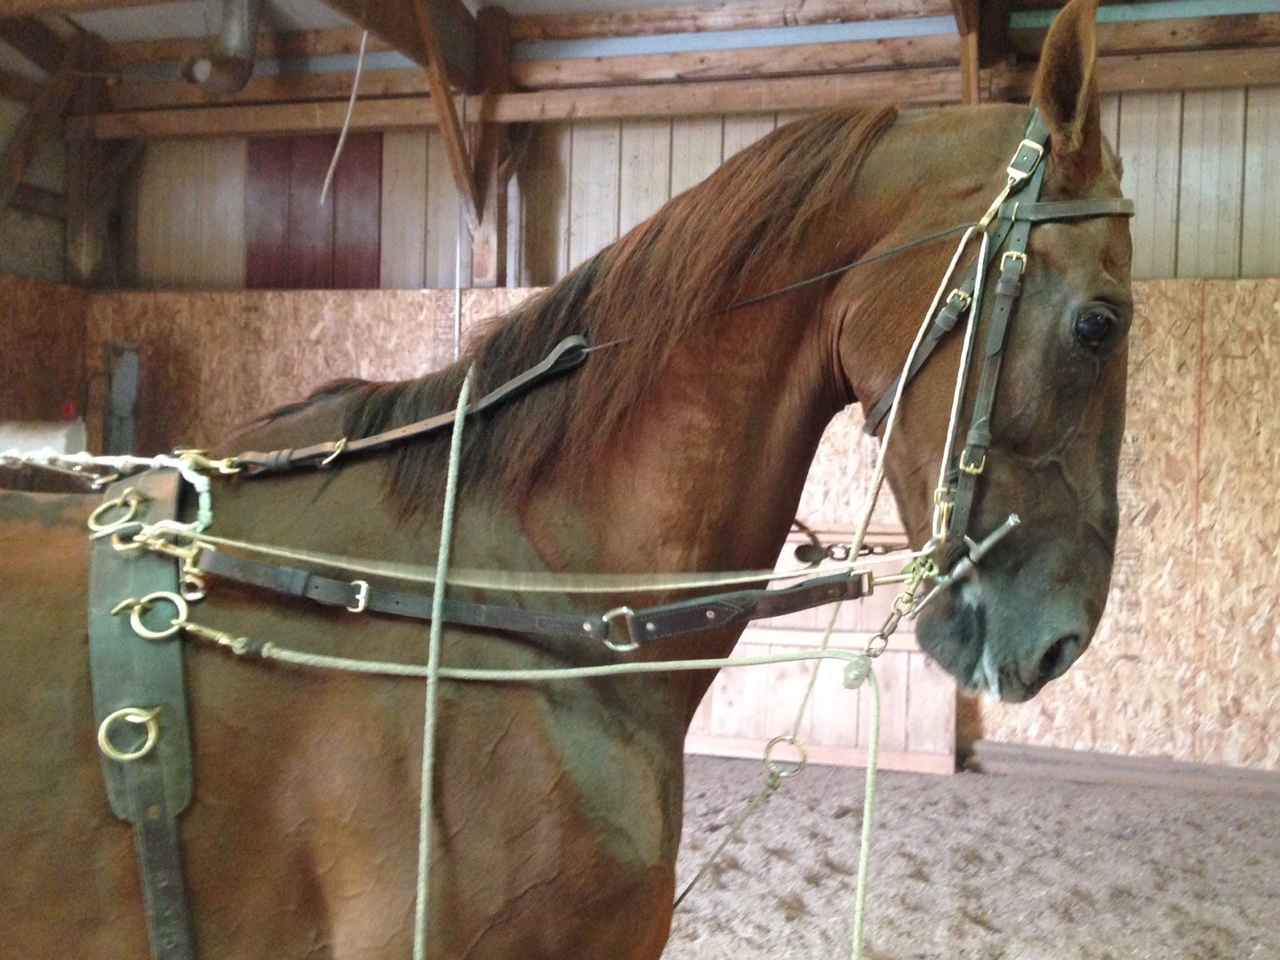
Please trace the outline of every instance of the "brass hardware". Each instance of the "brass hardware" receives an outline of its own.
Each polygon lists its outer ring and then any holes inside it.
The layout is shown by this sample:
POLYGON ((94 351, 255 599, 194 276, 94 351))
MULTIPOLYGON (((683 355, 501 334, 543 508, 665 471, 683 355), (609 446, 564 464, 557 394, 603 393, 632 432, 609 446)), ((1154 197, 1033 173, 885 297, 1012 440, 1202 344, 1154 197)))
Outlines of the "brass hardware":
POLYGON ((958 467, 962 472, 976 477, 982 474, 985 467, 986 457, 985 452, 980 461, 975 465, 968 458, 967 451, 963 451, 961 455, 958 467))
POLYGON ((135 519, 142 504, 150 499, 129 486, 117 497, 105 501, 96 508, 88 519, 88 528, 98 534, 105 534, 119 529, 135 519), (124 516, 109 522, 104 521, 104 515, 113 510, 124 510, 124 516))
POLYGON ((186 599, 181 595, 165 591, 159 591, 147 595, 140 599, 130 598, 119 603, 111 610, 112 615, 118 615, 126 610, 130 610, 130 624, 138 636, 151 640, 160 640, 170 638, 185 626, 189 612, 189 607, 186 599), (146 626, 141 619, 142 614, 149 610, 160 600, 171 603, 174 607, 176 615, 170 622, 169 626, 161 630, 154 630, 146 626))
POLYGON ((775 778, 779 780, 796 777, 806 768, 808 761, 807 751, 803 743, 797 736, 790 734, 784 734, 775 737, 767 743, 764 753, 764 762, 770 774, 771 779, 775 778), (796 765, 792 768, 782 767, 772 757, 772 753, 775 747, 780 743, 785 743, 794 748, 799 754, 799 760, 793 761, 796 765))
POLYGON ((345 608, 352 613, 360 613, 367 609, 370 586, 368 582, 364 580, 354 580, 350 584, 357 588, 355 603, 345 608))
POLYGON ((109 714, 100 724, 97 737, 100 750, 106 757, 121 763, 132 762, 148 755, 157 744, 160 732, 158 718, 160 707, 149 710, 136 707, 126 707, 109 714), (141 745, 131 750, 120 750, 110 741, 110 733, 113 726, 121 720, 136 724, 144 724, 146 728, 146 737, 141 745))

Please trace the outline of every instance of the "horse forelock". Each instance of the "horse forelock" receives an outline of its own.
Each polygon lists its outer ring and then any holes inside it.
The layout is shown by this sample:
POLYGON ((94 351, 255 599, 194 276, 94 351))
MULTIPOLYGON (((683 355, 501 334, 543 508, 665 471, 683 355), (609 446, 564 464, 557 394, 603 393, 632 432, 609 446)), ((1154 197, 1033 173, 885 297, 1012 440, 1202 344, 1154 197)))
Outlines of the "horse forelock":
MULTIPOLYGON (((572 373, 539 386, 519 399, 476 417, 465 428, 460 475, 464 484, 520 502, 551 469, 559 468, 563 480, 586 479, 664 368, 670 353, 695 327, 734 320, 723 309, 781 276, 797 280, 786 271, 811 268, 793 256, 817 221, 848 196, 866 154, 898 114, 890 105, 827 112, 780 129, 730 159, 706 180, 672 200, 648 220, 544 291, 494 321, 456 364, 415 381, 342 387, 348 391, 344 430, 354 439, 435 415, 454 407, 466 370, 475 367, 472 397, 477 399, 541 360, 563 337, 583 333, 593 345, 610 344, 572 373)), ((430 512, 442 497, 447 469, 448 438, 412 443, 396 452, 387 492, 397 509, 407 513, 430 512)))

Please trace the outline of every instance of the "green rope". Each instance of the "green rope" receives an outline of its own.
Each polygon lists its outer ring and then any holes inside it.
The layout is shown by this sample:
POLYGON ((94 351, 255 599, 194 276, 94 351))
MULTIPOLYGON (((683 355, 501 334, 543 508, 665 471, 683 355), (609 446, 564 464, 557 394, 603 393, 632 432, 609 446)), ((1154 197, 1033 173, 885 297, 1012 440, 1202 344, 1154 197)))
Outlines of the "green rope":
POLYGON ((463 423, 472 383, 473 367, 463 381, 455 413, 437 564, 437 569, 442 575, 435 585, 429 639, 421 785, 417 897, 415 911, 414 960, 424 960, 429 892, 431 822, 432 818, 436 728, 437 723, 440 656, 443 621, 442 612, 454 521, 463 423))
POLYGON ((879 744, 881 729, 881 698, 878 682, 873 671, 868 669, 866 678, 870 686, 872 701, 872 729, 868 750, 858 877, 855 891, 854 908, 852 956, 853 960, 862 960, 864 943, 865 911, 872 836, 872 822, 876 789, 879 744))

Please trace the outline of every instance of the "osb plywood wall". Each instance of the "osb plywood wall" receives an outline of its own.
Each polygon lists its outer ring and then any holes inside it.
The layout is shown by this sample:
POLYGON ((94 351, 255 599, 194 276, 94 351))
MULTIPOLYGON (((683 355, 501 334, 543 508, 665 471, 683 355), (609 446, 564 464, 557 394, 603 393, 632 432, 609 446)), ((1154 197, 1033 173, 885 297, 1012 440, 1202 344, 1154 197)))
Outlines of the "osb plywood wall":
MULTIPOLYGON (((240 425, 280 405, 297 400, 336 378, 397 379, 413 377, 448 364, 454 356, 454 294, 446 291, 264 292, 224 293, 112 293, 92 295, 88 308, 86 361, 90 385, 90 445, 96 450, 100 436, 107 345, 114 340, 141 344, 137 452, 153 453, 179 446, 202 446, 214 443, 240 425)), ((526 290, 464 291, 462 307, 464 328, 506 309, 529 294, 526 290)))
POLYGON ((1082 661, 1029 705, 981 705, 980 733, 1004 741, 1280 770, 1280 407, 1280 280, 1258 281, 1168 281, 1136 284, 1138 305, 1132 337, 1127 422, 1120 481, 1122 516, 1113 585, 1102 627, 1082 661))
POLYGON ((71 402, 79 413, 85 406, 83 354, 85 295, 80 289, 0 273, 0 420, 58 420, 64 416, 64 403, 71 402))

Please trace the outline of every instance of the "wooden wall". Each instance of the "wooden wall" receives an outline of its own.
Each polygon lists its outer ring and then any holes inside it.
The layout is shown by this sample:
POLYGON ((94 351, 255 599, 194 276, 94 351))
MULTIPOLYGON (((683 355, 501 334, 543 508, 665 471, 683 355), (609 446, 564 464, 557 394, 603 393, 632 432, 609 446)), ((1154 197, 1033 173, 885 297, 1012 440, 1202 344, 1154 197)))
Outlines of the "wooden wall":
MULTIPOLYGON (((1136 278, 1280 276, 1280 183, 1273 173, 1280 161, 1280 87, 1229 90, 1123 94, 1104 98, 1104 125, 1125 162, 1124 189, 1138 206, 1134 229, 1136 278)), ((527 157, 510 191, 511 237, 508 264, 513 286, 544 286, 654 212, 666 200, 704 178, 726 158, 795 115, 768 114, 651 120, 589 121, 537 125, 527 157)), ((149 145, 134 202, 136 285, 147 288, 233 289, 244 286, 245 223, 243 214, 245 138, 220 138, 195 141, 159 141, 149 145)), ((458 229, 457 197, 439 134, 424 130, 383 134, 381 189, 380 285, 390 289, 446 288, 455 285, 458 229)), ((469 244, 464 243, 462 274, 469 277, 469 244)))
POLYGON ((84 413, 86 405, 85 374, 86 337, 85 332, 85 292, 76 288, 0 273, 0 420, 33 420, 54 421, 63 419, 66 404, 70 403, 77 413, 84 413))
MULTIPOLYGON (((8 206, 0 210, 0 271, 59 283, 65 279, 65 224, 61 219, 18 210, 8 206)), ((66 155, 65 142, 57 138, 47 142, 35 155, 24 173, 22 183, 61 195, 66 193, 66 155)), ((24 107, 0 96, 0 150, 5 146, 25 115, 24 107)))
POLYGON ((1280 770, 1280 528, 1280 280, 1258 281, 1167 281, 1138 284, 1131 352, 1127 420, 1120 475, 1121 524, 1112 589, 1100 631, 1081 661, 1033 702, 1020 706, 982 704, 964 734, 1021 743, 1280 770))

